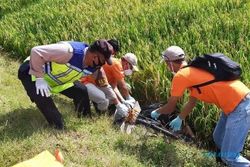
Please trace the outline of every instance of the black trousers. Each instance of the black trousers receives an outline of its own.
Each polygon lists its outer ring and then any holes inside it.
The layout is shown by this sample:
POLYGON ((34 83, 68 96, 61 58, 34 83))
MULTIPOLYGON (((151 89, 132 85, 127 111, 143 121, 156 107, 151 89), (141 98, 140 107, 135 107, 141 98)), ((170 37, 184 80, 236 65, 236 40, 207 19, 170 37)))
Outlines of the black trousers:
MULTIPOLYGON (((34 102, 38 108, 42 113, 45 117, 49 124, 54 126, 59 129, 63 129, 64 128, 64 124, 62 116, 55 105, 52 98, 39 95, 36 94, 36 89, 35 84, 36 83, 31 80, 31 75, 28 74, 30 68, 29 63, 29 61, 27 61, 22 64, 21 65, 18 71, 18 77, 21 81, 26 91, 32 102, 34 102)), ((72 99, 75 106, 75 110, 78 112, 78 116, 90 114, 90 106, 89 99, 86 86, 77 81, 74 84, 74 86, 67 89, 61 92, 60 93, 72 99)))

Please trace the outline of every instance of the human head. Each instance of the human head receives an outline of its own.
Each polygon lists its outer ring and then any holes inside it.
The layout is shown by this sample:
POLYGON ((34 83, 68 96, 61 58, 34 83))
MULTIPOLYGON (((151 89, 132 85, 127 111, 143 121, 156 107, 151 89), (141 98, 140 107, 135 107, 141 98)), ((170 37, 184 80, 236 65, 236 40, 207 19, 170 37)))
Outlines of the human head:
POLYGON ((112 44, 113 50, 112 55, 116 55, 115 54, 120 51, 120 46, 121 48, 120 43, 118 40, 114 39, 110 39, 109 41, 108 39, 108 42, 111 46, 112 44))
POLYGON ((170 69, 173 73, 177 72, 181 66, 182 63, 185 59, 185 54, 183 50, 184 49, 182 49, 178 46, 171 46, 166 49, 166 50, 162 52, 162 57, 163 59, 167 64, 170 69))
POLYGON ((110 66, 112 63, 111 55, 113 48, 106 40, 102 39, 99 40, 97 40, 90 45, 87 52, 86 57, 87 61, 86 64, 90 66, 96 66, 100 67, 105 64, 106 61, 110 66))
POLYGON ((162 58, 166 61, 171 61, 180 60, 184 60, 185 56, 185 53, 184 52, 180 47, 176 46, 172 46, 168 47, 165 51, 162 52, 162 58))
POLYGON ((135 54, 131 53, 127 53, 121 58, 122 62, 122 65, 125 75, 130 75, 134 72, 132 71, 138 71, 137 62, 137 58, 135 54))

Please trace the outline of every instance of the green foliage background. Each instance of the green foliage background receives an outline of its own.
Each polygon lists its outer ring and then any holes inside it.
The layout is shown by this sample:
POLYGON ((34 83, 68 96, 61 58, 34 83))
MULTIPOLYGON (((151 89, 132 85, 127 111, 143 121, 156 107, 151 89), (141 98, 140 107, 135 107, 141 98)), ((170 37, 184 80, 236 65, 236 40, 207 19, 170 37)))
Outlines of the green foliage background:
MULTIPOLYGON (((171 75, 166 70, 164 64, 160 64, 160 56, 162 51, 167 47, 171 45, 178 45, 184 49, 190 59, 197 55, 210 52, 222 52, 241 64, 243 69, 243 81, 250 87, 250 69, 249 65, 250 59, 250 21, 250 0, 192 0, 188 1, 182 0, 99 0, 16 0, 0 0, 0 44, 5 50, 13 52, 16 58, 22 60, 29 55, 30 49, 36 45, 46 44, 56 42, 63 40, 78 40, 90 43, 99 38, 116 38, 122 43, 122 50, 119 56, 127 52, 133 52, 139 57, 139 64, 141 71, 134 75, 131 81, 134 95, 141 103, 151 103, 157 101, 166 101, 169 93, 171 79, 171 75)), ((205 105, 198 105, 192 114, 190 120, 200 137, 205 139, 212 131, 219 114, 218 110, 214 107, 209 107, 205 105)))

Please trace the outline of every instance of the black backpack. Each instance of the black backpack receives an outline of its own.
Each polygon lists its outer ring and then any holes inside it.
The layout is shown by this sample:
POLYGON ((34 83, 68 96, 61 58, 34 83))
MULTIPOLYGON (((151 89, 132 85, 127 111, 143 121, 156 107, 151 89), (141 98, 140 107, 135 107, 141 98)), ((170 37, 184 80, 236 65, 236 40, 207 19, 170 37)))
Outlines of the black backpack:
POLYGON ((242 72, 241 68, 238 63, 237 63, 233 61, 222 53, 214 53, 212 54, 205 54, 202 56, 195 57, 192 61, 190 61, 186 67, 195 67, 206 71, 214 75, 215 79, 199 84, 192 86, 193 88, 197 88, 199 93, 201 93, 201 92, 199 88, 219 81, 227 81, 236 80, 240 78, 242 72))

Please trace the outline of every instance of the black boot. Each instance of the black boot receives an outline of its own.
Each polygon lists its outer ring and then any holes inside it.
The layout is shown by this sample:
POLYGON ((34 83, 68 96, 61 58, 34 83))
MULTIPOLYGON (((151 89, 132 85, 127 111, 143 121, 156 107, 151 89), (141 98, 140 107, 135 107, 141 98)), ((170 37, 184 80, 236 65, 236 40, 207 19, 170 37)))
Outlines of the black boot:
MULTIPOLYGON (((41 100, 40 102, 36 102, 36 104, 38 108, 42 113, 45 117, 49 124, 57 129, 59 129, 61 130, 65 128, 64 126, 64 122, 62 118, 62 116, 56 107, 54 103, 50 97, 45 100, 46 101, 41 100), (47 103, 42 103, 45 102, 47 103)), ((42 97, 42 99, 45 98, 47 97, 42 97)))
POLYGON ((87 99, 88 100, 83 99, 79 101, 77 102, 79 103, 76 103, 75 107, 77 114, 78 118, 85 116, 90 116, 91 118, 91 114, 89 100, 87 99))
POLYGON ((116 108, 115 104, 111 104, 110 106, 109 104, 108 111, 109 116, 115 115, 114 114, 116 110, 116 108))
POLYGON ((92 101, 94 107, 97 114, 100 115, 103 113, 102 111, 98 109, 97 105, 98 104, 92 101))

